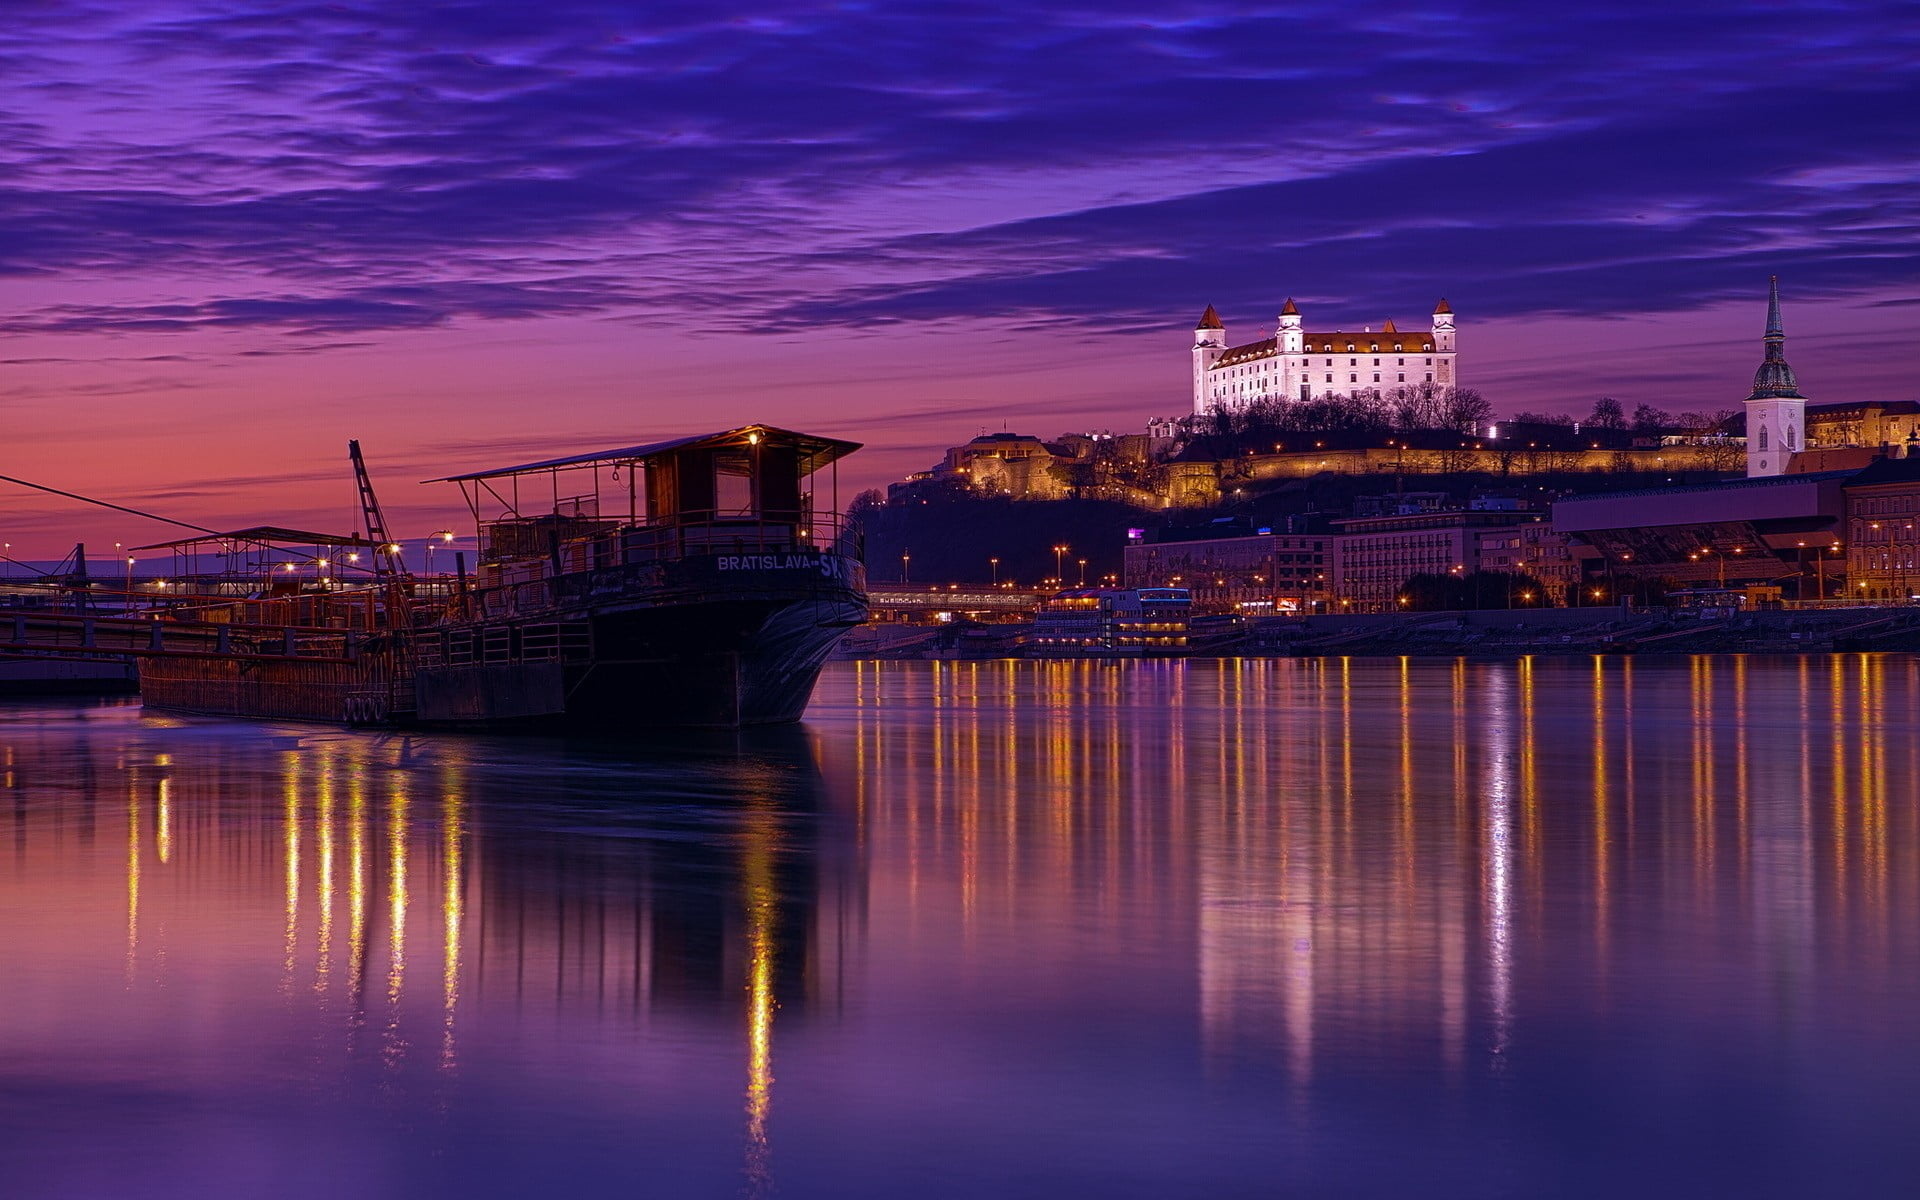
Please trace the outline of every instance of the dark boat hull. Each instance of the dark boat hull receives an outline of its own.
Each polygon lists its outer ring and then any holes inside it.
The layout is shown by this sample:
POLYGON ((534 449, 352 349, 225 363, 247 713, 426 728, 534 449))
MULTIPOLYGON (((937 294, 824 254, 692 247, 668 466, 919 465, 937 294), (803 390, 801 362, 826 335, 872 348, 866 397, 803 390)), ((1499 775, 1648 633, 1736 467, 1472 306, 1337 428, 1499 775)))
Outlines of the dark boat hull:
POLYGON ((781 555, 777 567, 725 570, 713 558, 641 570, 622 568, 554 579, 522 595, 504 595, 477 619, 420 630, 403 655, 376 643, 350 663, 244 662, 216 659, 156 659, 141 669, 142 701, 155 709, 237 717, 462 728, 571 727, 610 731, 689 727, 734 728, 800 720, 821 669, 844 633, 867 616, 858 563, 832 554, 781 555))

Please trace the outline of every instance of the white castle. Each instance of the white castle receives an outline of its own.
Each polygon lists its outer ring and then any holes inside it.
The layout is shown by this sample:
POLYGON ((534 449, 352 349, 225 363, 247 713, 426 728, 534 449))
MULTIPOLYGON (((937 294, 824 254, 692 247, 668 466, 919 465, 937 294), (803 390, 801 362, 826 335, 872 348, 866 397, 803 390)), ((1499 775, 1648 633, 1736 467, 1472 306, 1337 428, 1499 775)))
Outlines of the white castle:
POLYGON ((1237 346, 1229 346, 1225 328, 1215 308, 1209 304, 1197 327, 1192 354, 1194 413, 1243 406, 1262 399, 1309 400, 1315 397, 1430 383, 1440 387, 1456 387, 1454 314, 1444 298, 1436 306, 1429 331, 1401 332, 1390 318, 1378 330, 1307 332, 1292 298, 1282 308, 1273 337, 1237 346))

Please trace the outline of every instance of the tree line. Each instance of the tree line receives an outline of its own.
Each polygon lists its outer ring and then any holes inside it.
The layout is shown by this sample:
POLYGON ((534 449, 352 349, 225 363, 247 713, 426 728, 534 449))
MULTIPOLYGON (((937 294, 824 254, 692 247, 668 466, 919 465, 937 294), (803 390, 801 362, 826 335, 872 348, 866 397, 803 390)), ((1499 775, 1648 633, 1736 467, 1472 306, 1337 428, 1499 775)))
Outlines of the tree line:
POLYGON ((1363 389, 1296 400, 1275 396, 1260 397, 1244 405, 1218 408, 1187 418, 1183 426, 1188 440, 1232 440, 1258 443, 1291 434, 1343 434, 1343 440, 1383 440, 1395 434, 1442 433, 1475 436, 1493 419, 1493 406, 1479 391, 1424 382, 1385 389, 1363 389))

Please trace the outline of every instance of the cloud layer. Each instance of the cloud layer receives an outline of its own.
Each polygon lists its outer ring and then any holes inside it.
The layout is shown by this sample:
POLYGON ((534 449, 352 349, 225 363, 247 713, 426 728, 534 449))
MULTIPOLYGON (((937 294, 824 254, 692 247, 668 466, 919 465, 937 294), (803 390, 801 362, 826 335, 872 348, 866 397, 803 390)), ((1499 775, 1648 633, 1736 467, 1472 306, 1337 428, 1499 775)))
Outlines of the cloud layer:
POLYGON ((705 312, 717 328, 796 330, 902 322, 1067 320, 1112 330, 1164 328, 1201 302, 1265 313, 1280 291, 1363 311, 1468 293, 1476 315, 1678 310, 1751 293, 1765 273, 1790 275, 1796 296, 1876 294, 1914 282, 1920 163, 1910 135, 1920 104, 1920 23, 1904 5, 1620 4, 1589 6, 1107 3, 1079 6, 793 4, 461 3, 433 4, 42 0, 0 30, 5 109, 0 128, 0 277, 119 282, 107 295, 0 314, 10 332, 157 332, 247 328, 333 336, 486 319, 705 312))

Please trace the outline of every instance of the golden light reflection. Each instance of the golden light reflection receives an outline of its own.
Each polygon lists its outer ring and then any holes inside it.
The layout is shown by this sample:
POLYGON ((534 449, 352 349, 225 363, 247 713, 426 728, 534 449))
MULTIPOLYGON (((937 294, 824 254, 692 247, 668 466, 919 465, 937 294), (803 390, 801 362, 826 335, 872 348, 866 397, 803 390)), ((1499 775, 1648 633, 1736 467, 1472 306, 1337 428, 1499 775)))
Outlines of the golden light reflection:
POLYGON ((173 831, 171 793, 171 780, 163 773, 157 783, 156 816, 156 852, 159 862, 164 865, 171 862, 173 847, 173 831))
POLYGON ((335 893, 335 846, 334 781, 330 763, 323 763, 316 778, 317 802, 317 847, 318 931, 313 990, 324 995, 330 987, 332 963, 332 939, 335 893))
POLYGON ((757 798, 748 816, 741 867, 747 939, 747 1001, 748 1073, 746 1096, 746 1175, 751 1195, 764 1195, 771 1191, 770 1149, 767 1130, 771 1104, 773 1046, 772 1039, 775 1010, 775 966, 778 893, 773 869, 778 837, 777 818, 766 801, 757 798))
POLYGON ((386 997, 389 1011, 383 1055, 390 1066, 396 1066, 405 1053, 406 1045, 400 1034, 400 1010, 406 962, 406 929, 408 901, 408 796, 405 776, 396 772, 391 778, 387 831, 389 876, 388 883, 388 960, 386 997))
POLYGON ((127 985, 131 987, 136 977, 139 925, 141 874, 140 827, 140 810, 136 781, 129 775, 127 805, 128 848, 127 853, 127 911, 125 972, 127 985))
POLYGON ((293 990, 297 957, 299 908, 301 888, 300 761, 296 752, 288 752, 283 757, 283 869, 285 885, 285 908, 283 966, 283 991, 293 990))
POLYGON ((451 1070, 455 1065, 455 1017, 459 999, 462 943, 464 921, 465 847, 466 828, 463 800, 457 787, 449 786, 442 803, 442 916, 444 943, 443 968, 443 1016, 441 1067, 451 1070))
MULTIPOLYGON (((1717 752, 1715 741, 1718 730, 1714 713, 1715 658, 1700 654, 1690 660, 1691 759, 1692 775, 1691 809, 1695 852, 1699 862, 1694 878, 1703 882, 1710 878, 1716 850, 1717 752)), ((1703 902, 1712 903, 1712 894, 1702 895, 1703 902)))
POLYGON ((1592 659, 1590 724, 1592 731, 1591 765, 1592 775, 1591 821, 1594 929, 1596 948, 1604 952, 1608 942, 1611 870, 1610 786, 1608 766, 1607 658, 1596 654, 1592 659))
POLYGON ((365 1019, 366 955, 367 951, 369 814, 366 800, 364 770, 357 765, 348 778, 349 895, 348 900, 348 990, 352 1016, 350 1029, 357 1030, 365 1019))

